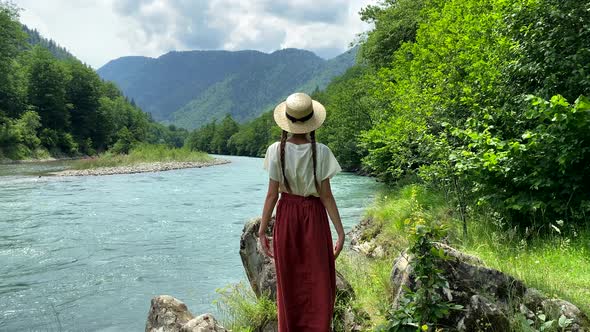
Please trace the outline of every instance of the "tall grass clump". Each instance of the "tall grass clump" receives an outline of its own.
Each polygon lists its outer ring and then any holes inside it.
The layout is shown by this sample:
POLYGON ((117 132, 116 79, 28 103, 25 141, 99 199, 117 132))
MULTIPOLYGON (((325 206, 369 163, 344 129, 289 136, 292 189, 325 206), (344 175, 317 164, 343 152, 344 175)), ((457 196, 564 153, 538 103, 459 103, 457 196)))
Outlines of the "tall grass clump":
POLYGON ((348 303, 352 308, 360 311, 364 311, 369 315, 371 323, 375 324, 383 322, 384 318, 383 314, 391 304, 391 298, 392 290, 390 280, 391 264, 391 260, 387 258, 380 258, 372 259, 351 251, 342 251, 338 258, 336 265, 338 270, 350 284, 354 291, 355 295, 353 299, 348 303))
POLYGON ((444 195, 435 191, 429 190, 425 187, 417 184, 413 184, 383 192, 378 197, 373 205, 367 209, 366 218, 370 219, 370 223, 361 236, 362 240, 367 241, 374 239, 375 245, 382 246, 387 255, 394 257, 409 246, 408 236, 407 235, 411 227, 409 221, 419 205, 421 212, 427 220, 437 220, 441 222, 445 222, 450 221, 452 213, 450 208, 445 199, 444 195))
POLYGON ((586 230, 571 231, 565 234, 566 225, 555 223, 553 230, 550 234, 524 234, 514 229, 504 229, 497 223, 484 222, 480 220, 472 223, 470 235, 459 247, 466 252, 480 257, 489 267, 497 269, 524 281, 527 286, 536 288, 542 291, 549 297, 558 297, 573 303, 586 313, 590 313, 590 231, 586 230))
POLYGON ((277 318, 277 309, 276 304, 269 296, 265 295, 258 298, 252 290, 250 286, 241 281, 236 284, 231 284, 222 288, 215 289, 219 296, 214 302, 221 316, 220 320, 225 328, 238 332, 252 332, 263 326, 268 322, 277 318))
POLYGON ((214 159, 204 152, 197 151, 193 151, 188 148, 173 148, 163 145, 140 144, 131 149, 128 154, 117 154, 110 152, 104 153, 95 158, 80 160, 74 163, 73 169, 87 169, 105 167, 114 167, 135 165, 143 163, 164 162, 208 162, 214 159))

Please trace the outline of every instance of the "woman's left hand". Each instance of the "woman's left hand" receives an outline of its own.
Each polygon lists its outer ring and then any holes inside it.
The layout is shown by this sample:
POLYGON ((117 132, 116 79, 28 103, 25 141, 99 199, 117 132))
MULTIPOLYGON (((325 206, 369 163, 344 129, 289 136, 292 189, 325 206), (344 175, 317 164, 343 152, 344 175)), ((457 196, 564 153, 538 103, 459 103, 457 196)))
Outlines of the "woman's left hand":
POLYGON ((344 236, 339 236, 334 247, 334 259, 336 259, 341 251, 343 247, 344 241, 344 236))

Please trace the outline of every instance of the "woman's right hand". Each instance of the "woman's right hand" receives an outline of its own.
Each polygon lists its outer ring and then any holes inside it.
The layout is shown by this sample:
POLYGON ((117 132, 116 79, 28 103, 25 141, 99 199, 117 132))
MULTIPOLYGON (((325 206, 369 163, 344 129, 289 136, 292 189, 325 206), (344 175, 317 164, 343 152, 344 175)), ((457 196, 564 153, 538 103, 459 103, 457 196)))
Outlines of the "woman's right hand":
POLYGON ((263 250, 264 254, 271 258, 275 258, 274 257, 271 251, 269 242, 268 238, 265 233, 259 233, 259 239, 261 243, 261 246, 263 250))
POLYGON ((344 241, 345 236, 339 236, 334 247, 334 259, 336 260, 343 247, 344 241))

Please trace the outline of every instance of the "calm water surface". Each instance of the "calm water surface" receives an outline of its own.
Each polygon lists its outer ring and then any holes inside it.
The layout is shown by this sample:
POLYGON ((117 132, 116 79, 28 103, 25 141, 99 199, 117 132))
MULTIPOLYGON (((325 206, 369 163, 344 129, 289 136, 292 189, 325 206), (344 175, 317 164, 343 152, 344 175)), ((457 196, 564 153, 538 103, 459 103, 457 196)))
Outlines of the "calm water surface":
MULTIPOLYGON (((188 169, 156 173, 94 177, 39 177, 34 174, 63 168, 67 163, 0 165, 0 331, 143 331, 151 298, 161 294, 169 294, 185 302, 193 313, 217 312, 212 301, 218 297, 214 289, 246 279, 239 255, 239 241, 244 222, 260 215, 267 185, 267 174, 261 167, 263 159, 240 157, 223 157, 231 160, 232 164, 196 169, 188 169)), ((366 205, 370 203, 379 186, 373 179, 342 173, 331 181, 346 231, 359 221, 366 205)))

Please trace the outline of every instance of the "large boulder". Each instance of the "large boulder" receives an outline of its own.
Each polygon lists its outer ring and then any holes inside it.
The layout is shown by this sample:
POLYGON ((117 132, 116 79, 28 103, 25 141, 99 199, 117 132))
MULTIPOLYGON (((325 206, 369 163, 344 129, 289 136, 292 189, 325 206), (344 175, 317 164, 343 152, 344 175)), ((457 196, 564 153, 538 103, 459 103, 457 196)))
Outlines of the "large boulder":
MULTIPOLYGON (((240 254, 248 279, 255 294, 259 297, 263 294, 268 294, 271 299, 276 301, 276 272, 273 260, 264 254, 258 240, 258 231, 261 218, 256 218, 246 223, 243 229, 240 244, 240 254)), ((334 322, 345 326, 344 331, 359 331, 364 327, 360 319, 366 315, 350 308, 349 308, 344 310, 335 310, 334 322)), ((354 296, 354 292, 351 286, 340 273, 336 270, 336 299, 339 307, 346 308, 348 303, 354 296)), ((272 232, 274 225, 274 217, 269 223, 267 231, 272 247, 272 232)), ((263 326, 262 331, 265 327, 269 331, 273 330, 263 326)), ((276 322, 269 323, 274 326, 276 322)))
MULTIPOLYGON (((541 311, 548 316, 558 318, 562 315, 572 320, 572 324, 568 327, 567 331, 590 331, 590 322, 587 316, 571 303, 562 300, 548 299, 539 292, 526 286, 520 281, 504 273, 483 266, 481 261, 476 257, 465 254, 444 244, 436 243, 437 247, 443 249, 448 258, 442 262, 440 267, 449 284, 449 290, 443 294, 447 299, 463 306, 463 310, 454 310, 449 317, 440 323, 445 326, 451 326, 460 331, 510 331, 510 317, 519 312, 530 316, 541 311)), ((412 266, 413 257, 404 252, 394 260, 391 276, 393 306, 398 308, 407 289, 416 289, 415 278, 412 266)))
POLYGON ((185 304, 179 300, 171 296, 165 295, 161 295, 152 299, 145 330, 145 332, 227 332, 227 330, 217 323, 214 317, 210 314, 204 314, 197 317, 194 317, 185 304))
POLYGON ((186 323, 181 327, 180 332, 229 332, 223 326, 219 325, 215 318, 209 313, 206 313, 192 319, 186 323))
MULTIPOLYGON (((246 223, 243 229, 240 242, 240 254, 245 271, 252 288, 256 295, 259 297, 264 293, 268 294, 270 298, 276 300, 276 273, 274 263, 272 259, 264 254, 258 240, 258 231, 261 219, 257 218, 246 223)), ((272 246, 272 231, 275 220, 272 218, 267 229, 267 235, 269 236, 271 248, 272 246)))

